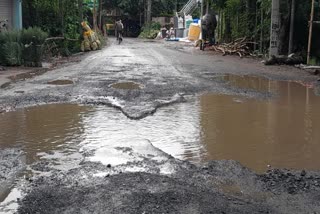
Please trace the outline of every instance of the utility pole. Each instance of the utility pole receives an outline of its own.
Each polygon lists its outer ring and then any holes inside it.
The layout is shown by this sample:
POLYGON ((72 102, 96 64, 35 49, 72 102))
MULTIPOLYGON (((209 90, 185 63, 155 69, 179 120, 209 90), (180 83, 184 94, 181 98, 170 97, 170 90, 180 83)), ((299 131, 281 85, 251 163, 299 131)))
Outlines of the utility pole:
POLYGON ((272 0, 271 22, 270 41, 270 43, 269 56, 273 56, 271 55, 278 56, 279 54, 279 42, 280 36, 279 38, 280 26, 280 7, 279 0, 272 0))
POLYGON ((310 54, 311 50, 312 36, 313 25, 314 15, 314 6, 315 0, 312 0, 311 11, 309 26, 309 35, 308 44, 307 59, 307 64, 311 63, 310 62, 310 54))
POLYGON ((151 15, 152 11, 152 0, 147 0, 147 23, 150 24, 152 20, 152 13, 151 15))
POLYGON ((288 54, 291 54, 293 51, 293 38, 294 28, 295 12, 295 0, 292 0, 291 11, 290 26, 289 42, 289 45, 288 54))

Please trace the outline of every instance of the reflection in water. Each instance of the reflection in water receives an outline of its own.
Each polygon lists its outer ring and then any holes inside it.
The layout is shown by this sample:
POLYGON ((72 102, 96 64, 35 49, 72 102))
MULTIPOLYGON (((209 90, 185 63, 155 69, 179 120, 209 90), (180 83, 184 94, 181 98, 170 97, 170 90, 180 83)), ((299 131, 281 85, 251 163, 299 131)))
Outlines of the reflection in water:
POLYGON ((47 106, 33 107, 3 114, 0 115, 0 149, 4 148, 21 147, 26 154, 27 158, 27 165, 38 159, 37 155, 41 152, 49 152, 53 150, 57 150, 60 146, 66 148, 67 144, 74 142, 81 142, 81 138, 83 130, 81 119, 83 115, 88 111, 87 107, 72 105, 45 105, 47 106))
POLYGON ((244 78, 231 77, 230 80, 232 85, 238 86, 244 88, 249 87, 257 90, 261 90, 279 93, 279 97, 273 100, 263 101, 247 99, 243 102, 234 103, 234 97, 208 94, 201 97, 201 114, 202 140, 207 149, 207 159, 234 159, 251 168, 261 172, 265 170, 268 163, 274 167, 281 167, 301 169, 320 169, 320 159, 319 155, 320 151, 320 98, 315 95, 312 89, 301 84, 290 82, 277 82, 256 78, 257 81, 252 81, 252 84, 244 78))
POLYGON ((173 156, 180 159, 187 159, 199 162, 202 160, 203 148, 200 143, 199 122, 199 112, 192 109, 190 111, 190 104, 186 105, 178 105, 170 106, 159 111, 155 115, 139 120, 131 120, 127 118, 117 110, 110 108, 106 108, 98 107, 84 118, 85 139, 82 145, 87 148, 99 148, 104 146, 113 145, 116 147, 117 143, 123 141, 123 139, 147 139, 156 147, 173 156))

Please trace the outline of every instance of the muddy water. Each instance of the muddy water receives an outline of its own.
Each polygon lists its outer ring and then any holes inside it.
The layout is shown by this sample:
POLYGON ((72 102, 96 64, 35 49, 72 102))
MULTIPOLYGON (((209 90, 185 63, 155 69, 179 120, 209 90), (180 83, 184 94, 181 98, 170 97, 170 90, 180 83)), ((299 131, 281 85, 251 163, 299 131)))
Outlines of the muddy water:
POLYGON ((237 77, 229 76, 224 78, 233 86, 263 91, 278 92, 279 96, 271 100, 257 100, 231 96, 207 94, 186 103, 174 105, 159 109, 157 113, 152 116, 137 121, 128 119, 116 109, 105 107, 88 107, 73 105, 52 105, 30 108, 0 115, 0 149, 11 147, 21 147, 26 153, 29 164, 41 158, 53 158, 60 159, 66 156, 72 156, 75 152, 80 150, 100 148, 104 146, 117 146, 117 142, 122 142, 128 139, 142 139, 147 140, 155 146, 179 159, 185 159, 197 162, 214 159, 234 159, 259 172, 265 171, 267 165, 300 169, 320 169, 320 131, 320 98, 314 95, 313 89, 298 83, 290 82, 278 82, 252 77, 237 77))
POLYGON ((112 88, 119 89, 128 90, 141 89, 142 87, 143 86, 137 83, 131 82, 122 82, 120 83, 116 83, 111 85, 112 88))
POLYGON ((72 143, 80 143, 83 131, 82 116, 88 111, 87 107, 72 105, 46 105, 48 106, 33 107, 3 114, 0 115, 0 149, 7 148, 18 147, 25 151, 27 159, 27 164, 33 163, 35 160, 39 160, 44 153, 50 154, 54 150, 62 150, 66 153, 73 148, 71 148, 72 143))
POLYGON ((276 167, 282 167, 300 169, 304 168, 316 170, 320 170, 320 97, 316 96, 313 88, 309 85, 293 82, 283 82, 271 81, 255 77, 240 77, 230 76, 224 78, 232 85, 238 87, 278 93, 278 96, 274 99, 265 101, 229 96, 222 96, 210 94, 205 95, 200 98, 202 141, 206 148, 206 159, 234 159, 239 161, 243 164, 259 172, 265 171, 267 164, 276 167))
POLYGON ((49 82, 46 84, 55 85, 67 85, 74 84, 74 82, 70 80, 57 80, 49 82))

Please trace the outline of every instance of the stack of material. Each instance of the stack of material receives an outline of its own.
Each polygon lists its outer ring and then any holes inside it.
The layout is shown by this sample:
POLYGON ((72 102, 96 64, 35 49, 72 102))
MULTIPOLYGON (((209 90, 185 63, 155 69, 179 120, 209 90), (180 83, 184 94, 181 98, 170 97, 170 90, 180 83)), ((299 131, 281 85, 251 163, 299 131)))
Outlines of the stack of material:
POLYGON ((218 45, 213 45, 211 49, 218 52, 222 52, 224 56, 229 54, 230 55, 236 54, 240 56, 241 57, 249 55, 252 55, 252 52, 251 52, 249 47, 248 44, 252 44, 252 42, 248 42, 246 38, 245 37, 243 38, 237 39, 234 41, 230 43, 225 43, 218 45))
POLYGON ((81 44, 81 49, 84 53, 84 51, 89 51, 93 50, 94 51, 98 49, 101 49, 101 42, 95 32, 91 30, 91 29, 87 23, 86 22, 82 22, 81 24, 84 31, 83 36, 84 39, 81 44))

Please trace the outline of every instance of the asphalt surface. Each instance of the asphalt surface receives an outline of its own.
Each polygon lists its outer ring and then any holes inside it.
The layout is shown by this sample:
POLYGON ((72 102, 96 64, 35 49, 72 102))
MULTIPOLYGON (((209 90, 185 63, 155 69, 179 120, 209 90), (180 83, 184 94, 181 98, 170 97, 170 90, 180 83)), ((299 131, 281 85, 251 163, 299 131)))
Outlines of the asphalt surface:
MULTIPOLYGON (((196 165, 176 159, 152 147, 152 152, 139 161, 118 166, 105 165, 90 162, 85 158, 91 154, 84 154, 84 159, 76 168, 65 171, 52 168, 45 163, 38 163, 34 166, 38 170, 46 173, 22 180, 18 185, 25 192, 25 197, 19 200, 18 213, 320 213, 320 172, 272 170, 262 175, 258 175, 234 161, 215 161, 202 165, 196 165), (127 167, 142 167, 143 171, 128 172, 127 167), (153 157, 161 157, 160 160, 153 157)), ((125 38, 121 45, 117 45, 112 38, 109 42, 109 46, 100 51, 89 53, 81 58, 78 63, 71 63, 49 71, 40 76, 13 83, 0 91, 0 111, 9 111, 30 106, 54 103, 73 103, 111 106, 118 109, 130 119, 141 119, 154 113, 161 107, 181 102, 188 102, 188 98, 205 92, 245 96, 260 99, 270 98, 273 94, 231 87, 220 78, 225 75, 254 75, 276 80, 288 80, 312 82, 318 79, 296 68, 274 66, 266 67, 254 60, 220 56, 197 50, 190 46, 172 43, 154 42, 125 38), (114 83, 132 82, 140 85, 139 89, 127 90, 111 87, 114 83), (51 84, 59 82, 64 85, 51 84)), ((9 179, 2 174, 18 174, 23 168, 22 155, 17 151, 9 151, 5 153, 0 153, 0 157, 10 154, 17 164, 13 167, 9 165, 0 174, 0 182, 9 179), (11 173, 4 173, 11 169, 11 173)))

